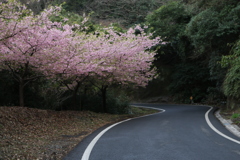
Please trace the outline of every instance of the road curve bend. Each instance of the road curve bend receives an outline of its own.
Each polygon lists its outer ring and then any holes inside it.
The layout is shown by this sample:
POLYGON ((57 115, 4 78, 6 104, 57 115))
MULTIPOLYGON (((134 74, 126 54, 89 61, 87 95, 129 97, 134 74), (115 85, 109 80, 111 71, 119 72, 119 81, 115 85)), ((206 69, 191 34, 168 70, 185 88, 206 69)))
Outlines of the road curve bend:
POLYGON ((155 114, 138 118, 126 120, 107 127, 101 128, 86 138, 73 149, 63 160, 162 160, 216 160, 240 160, 240 138, 231 133, 217 120, 213 114, 213 110, 206 106, 188 105, 176 105, 154 104, 132 104, 138 106, 150 107, 160 109, 166 111, 159 114, 155 114))

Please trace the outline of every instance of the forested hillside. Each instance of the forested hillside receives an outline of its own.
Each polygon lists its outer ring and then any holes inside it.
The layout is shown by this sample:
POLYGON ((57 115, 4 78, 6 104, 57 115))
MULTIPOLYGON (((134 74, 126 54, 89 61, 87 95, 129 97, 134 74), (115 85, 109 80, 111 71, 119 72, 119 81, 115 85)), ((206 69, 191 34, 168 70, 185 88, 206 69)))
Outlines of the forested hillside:
POLYGON ((57 5, 62 4, 67 11, 74 12, 81 15, 86 14, 92 14, 91 18, 97 23, 105 25, 108 25, 112 23, 116 23, 122 25, 120 26, 129 27, 134 24, 138 24, 144 22, 147 14, 158 8, 162 5, 171 0, 150 0, 152 1, 144 0, 121 0, 117 1, 113 0, 38 0, 40 1, 34 0, 31 1, 27 0, 19 0, 26 4, 36 13, 40 12, 44 8, 49 5, 57 5))
MULTIPOLYGON (((156 68, 158 77, 149 82, 148 88, 138 90, 138 98, 143 98, 157 96, 166 96, 170 97, 171 101, 177 102, 190 103, 189 97, 193 97, 194 102, 199 103, 207 103, 222 104, 227 102, 229 108, 235 108, 240 107, 240 58, 239 54, 240 38, 240 4, 238 0, 150 0, 74 0, 19 0, 29 7, 37 15, 44 9, 51 5, 58 5, 62 4, 63 9, 59 15, 51 18, 54 21, 71 24, 76 23, 81 24, 84 18, 89 18, 85 25, 87 33, 95 33, 100 31, 103 27, 112 26, 116 32, 123 33, 131 27, 135 27, 136 24, 149 26, 144 28, 145 33, 153 33, 152 38, 160 37, 165 42, 150 48, 157 51, 153 64, 156 68), (68 18, 68 22, 64 22, 64 18, 68 18)), ((96 85, 96 78, 92 84, 92 79, 85 80, 85 78, 79 80, 72 85, 76 86, 66 91, 61 90, 65 84, 69 84, 69 79, 59 83, 43 78, 33 80, 29 82, 25 89, 25 100, 27 105, 32 107, 51 106, 52 109, 60 109, 65 107, 65 109, 93 109, 96 104, 102 104, 101 99, 105 94, 106 88, 103 86, 108 86, 107 102, 109 106, 112 105, 121 106, 120 110, 126 105, 127 101, 134 97, 128 97, 136 94, 131 83, 124 87, 118 83, 112 83, 109 85, 96 85), (65 106, 71 103, 78 107, 69 108, 65 106), (45 92, 43 88, 47 88, 47 93, 45 92)), ((18 83, 11 77, 12 73, 6 70, 2 70, 0 80, 1 92, 0 101, 1 105, 18 105, 19 99, 18 92, 18 83)))
POLYGON ((160 48, 159 53, 164 53, 164 55, 158 54, 159 58, 156 62, 156 64, 164 64, 170 67, 172 72, 169 73, 171 77, 170 86, 170 92, 175 95, 178 94, 177 98, 182 100, 185 99, 191 95, 195 97, 195 101, 204 101, 207 103, 225 101, 225 95, 230 99, 234 99, 235 103, 233 104, 231 100, 229 100, 229 107, 233 108, 239 106, 236 102, 239 96, 239 81, 235 80, 240 76, 237 70, 239 71, 239 59, 237 46, 240 33, 240 25, 239 20, 240 16, 239 7, 239 1, 235 0, 225 1, 212 0, 210 1, 193 1, 173 2, 165 5, 156 10, 147 17, 147 21, 150 25, 150 31, 155 32, 154 35, 157 36, 167 37, 164 39, 170 43, 160 48), (233 63, 233 54, 236 58, 233 63), (229 78, 230 74, 232 76, 230 81, 229 78), (233 73, 231 68, 235 68, 233 73), (229 92, 226 92, 227 87, 229 92))

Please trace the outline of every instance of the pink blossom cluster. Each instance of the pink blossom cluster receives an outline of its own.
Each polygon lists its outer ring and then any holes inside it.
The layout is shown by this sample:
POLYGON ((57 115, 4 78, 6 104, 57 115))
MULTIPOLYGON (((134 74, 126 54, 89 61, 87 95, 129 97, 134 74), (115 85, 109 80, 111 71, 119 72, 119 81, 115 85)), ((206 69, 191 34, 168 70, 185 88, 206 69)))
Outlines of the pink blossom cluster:
MULTIPOLYGON (((138 85, 145 86, 150 79, 154 76, 155 71, 150 69, 155 53, 148 50, 153 46, 161 42, 160 38, 150 39, 149 35, 146 35, 141 27, 131 28, 125 33, 117 33, 110 28, 106 28, 104 32, 100 32, 97 34, 87 34, 83 32, 79 33, 74 32, 72 28, 77 26, 64 25, 59 22, 52 22, 48 17, 53 14, 57 14, 62 9, 58 7, 52 7, 44 11, 39 15, 33 15, 32 12, 27 10, 25 6, 19 4, 16 0, 12 0, 7 3, 0 3, 0 9, 2 13, 0 17, 0 68, 10 70, 15 73, 19 73, 24 69, 23 73, 30 70, 37 74, 41 74, 45 76, 54 76, 59 75, 63 78, 79 77, 79 78, 88 76, 103 80, 108 83, 118 82, 122 84, 134 83, 138 85), (135 31, 137 28, 141 33, 136 35, 135 31)), ((24 79, 24 73, 19 77, 24 79)))

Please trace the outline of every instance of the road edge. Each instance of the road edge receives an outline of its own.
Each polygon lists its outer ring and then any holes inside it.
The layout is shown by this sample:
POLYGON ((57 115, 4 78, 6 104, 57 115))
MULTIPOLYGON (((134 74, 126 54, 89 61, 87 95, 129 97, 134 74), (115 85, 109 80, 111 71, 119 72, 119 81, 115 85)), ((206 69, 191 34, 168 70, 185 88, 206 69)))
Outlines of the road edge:
POLYGON ((103 135, 109 130, 114 127, 122 123, 135 119, 146 117, 157 114, 163 113, 166 111, 163 109, 156 108, 152 107, 148 107, 142 106, 130 105, 136 107, 148 108, 158 110, 162 112, 159 112, 155 113, 142 116, 131 118, 115 123, 109 126, 104 129, 94 137, 90 143, 89 143, 82 156, 81 160, 89 160, 90 155, 93 148, 97 142, 102 136, 103 135))
POLYGON ((211 111, 213 116, 215 114, 213 113, 217 110, 216 109, 215 107, 208 106, 206 106, 211 108, 205 113, 205 119, 210 128, 215 132, 221 136, 229 140, 238 144, 240 144, 240 141, 237 140, 233 138, 226 135, 220 131, 216 128, 215 127, 211 122, 209 116, 209 114, 211 111))
POLYGON ((234 125, 232 121, 229 119, 224 119, 220 114, 220 110, 216 110, 214 114, 217 119, 221 122, 223 126, 236 136, 240 138, 240 128, 236 125, 234 125))

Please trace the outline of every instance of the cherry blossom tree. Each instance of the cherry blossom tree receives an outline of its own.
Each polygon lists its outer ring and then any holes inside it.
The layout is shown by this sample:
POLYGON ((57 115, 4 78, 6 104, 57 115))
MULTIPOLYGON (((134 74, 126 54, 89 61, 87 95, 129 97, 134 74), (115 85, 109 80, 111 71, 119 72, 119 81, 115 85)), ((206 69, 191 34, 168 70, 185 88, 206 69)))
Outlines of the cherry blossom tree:
POLYGON ((77 109, 77 94, 79 89, 84 81, 90 76, 91 76, 98 66, 98 65, 89 51, 91 47, 94 42, 94 40, 90 38, 90 36, 84 33, 81 33, 76 35, 72 37, 70 42, 65 48, 65 52, 61 52, 61 55, 57 56, 60 58, 53 63, 51 63, 45 71, 48 72, 48 75, 52 75, 56 80, 57 81, 64 85, 67 89, 71 91, 74 103, 73 109, 77 109))
POLYGON ((10 1, 7 1, 7 3, 0 2, 0 14, 1 12, 0 19, 0 41, 3 41, 15 35, 26 28, 21 28, 17 27, 19 21, 22 17, 27 15, 31 15, 31 11, 27 10, 26 6, 21 5, 21 4, 14 0, 10 1), (20 11, 21 9, 21 13, 20 11))
POLYGON ((2 69, 6 69, 11 71, 13 76, 19 83, 19 100, 20 106, 24 106, 24 87, 31 81, 43 76, 43 73, 45 73, 45 68, 55 60, 57 59, 59 53, 64 52, 64 47, 67 43, 68 39, 72 33, 71 27, 67 25, 63 26, 62 27, 61 23, 51 22, 48 17, 56 12, 59 8, 55 7, 50 9, 43 12, 40 15, 34 16, 29 10, 27 15, 23 16, 26 10, 24 6, 20 5, 15 1, 9 1, 9 3, 1 3, 1 7, 5 13, 0 19, 1 23, 1 30, 6 32, 1 34, 0 49, 0 61, 2 69))
POLYGON ((72 43, 68 45, 69 51, 64 53, 63 58, 60 59, 53 64, 53 75, 61 75, 61 80, 68 79, 73 80, 70 84, 73 88, 75 97, 78 89, 83 81, 87 79, 95 85, 101 90, 104 110, 106 111, 106 91, 109 85, 114 83, 127 84, 131 83, 139 86, 145 86, 149 80, 151 80, 155 74, 154 69, 150 70, 155 53, 150 51, 150 48, 160 42, 160 38, 150 39, 150 35, 146 35, 141 27, 137 26, 136 28, 130 29, 125 33, 117 33, 110 28, 106 28, 105 31, 93 34, 79 34, 72 38, 72 43), (135 30, 140 31, 140 34, 136 35, 135 30))
POLYGON ((150 52, 150 48, 161 42, 160 38, 150 39, 150 35, 145 35, 144 30, 139 25, 134 28, 130 28, 126 33, 117 33, 110 28, 106 29, 107 34, 99 33, 95 39, 95 44, 91 45, 91 54, 95 59, 97 66, 95 70, 93 75, 95 84, 101 90, 102 94, 102 105, 105 112, 107 111, 106 104, 106 93, 108 86, 114 83, 125 84, 125 85, 131 83, 140 86, 144 86, 153 78, 156 73, 153 68, 151 71, 152 62, 154 58, 155 52, 150 52), (135 32, 137 30, 141 33, 136 36, 135 32))
MULTIPOLYGON (((76 93, 81 84, 86 78, 93 79, 100 84, 102 93, 104 110, 106 111, 106 91, 108 86, 114 83, 127 84, 131 83, 142 86, 145 86, 155 73, 154 70, 150 70, 155 53, 150 51, 151 47, 161 42, 159 38, 150 39, 150 35, 146 35, 141 27, 131 28, 125 33, 117 33, 109 27, 103 32, 87 34, 80 30, 80 32, 72 32, 77 28, 84 28, 83 26, 77 25, 70 26, 64 25, 60 22, 52 22, 49 18, 50 15, 57 15, 61 9, 60 7, 52 7, 38 15, 35 15, 25 7, 13 0, 9 0, 8 3, 0 3, 0 10, 3 13, 0 18, 0 65, 1 69, 6 69, 10 71, 15 79, 19 82, 19 100, 20 106, 24 106, 24 87, 31 81, 39 78, 43 76, 56 77, 61 78, 61 80, 70 80, 71 84, 75 87, 74 92, 76 93), (141 34, 134 34, 137 29, 141 34)), ((85 23, 85 18, 82 23, 85 23)))

